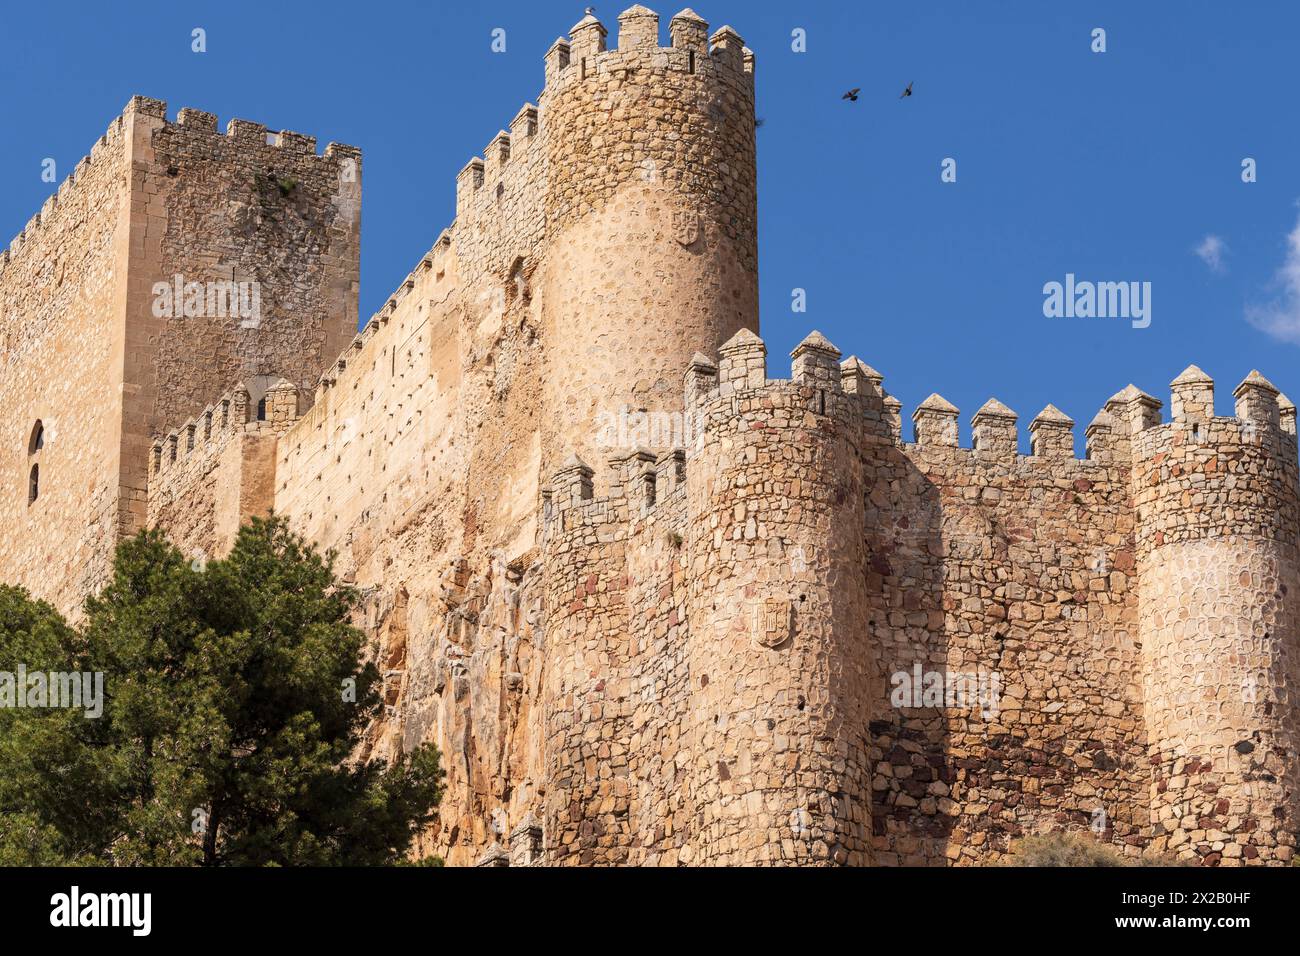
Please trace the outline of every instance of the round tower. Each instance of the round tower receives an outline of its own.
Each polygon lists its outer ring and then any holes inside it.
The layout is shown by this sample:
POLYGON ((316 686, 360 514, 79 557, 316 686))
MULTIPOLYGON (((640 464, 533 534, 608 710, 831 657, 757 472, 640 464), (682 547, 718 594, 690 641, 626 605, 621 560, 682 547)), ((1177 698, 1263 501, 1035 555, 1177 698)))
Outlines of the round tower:
POLYGON ((690 775, 694 822, 686 862, 697 865, 864 864, 870 862, 870 768, 867 745, 870 663, 865 622, 868 618, 862 473, 863 397, 843 390, 838 351, 816 332, 794 351, 794 381, 767 382, 763 342, 744 330, 723 346, 718 370, 698 360, 688 374, 686 394, 698 405, 703 435, 687 456, 689 675, 689 719, 694 761, 690 775))
POLYGON ((1129 423, 1137 529, 1145 715, 1152 771, 1153 849, 1206 865, 1282 864, 1293 856, 1300 808, 1300 555, 1296 550, 1299 508, 1296 441, 1279 420, 1278 390, 1255 372, 1236 390, 1236 418, 1215 418, 1212 380, 1194 366, 1173 382, 1173 422, 1159 425, 1159 403, 1130 387, 1107 407, 1129 423))
POLYGON ((550 474, 574 451, 589 461, 603 461, 614 449, 602 440, 601 426, 627 411, 675 416, 682 411, 680 375, 698 349, 715 349, 740 328, 758 329, 753 58, 728 26, 709 35, 708 24, 688 9, 671 18, 669 47, 660 46, 658 15, 638 5, 619 16, 618 49, 606 49, 606 28, 591 14, 572 28, 569 41, 556 40, 546 58, 546 86, 539 103, 546 144, 545 245, 539 269, 545 361, 542 440, 543 473, 550 474))

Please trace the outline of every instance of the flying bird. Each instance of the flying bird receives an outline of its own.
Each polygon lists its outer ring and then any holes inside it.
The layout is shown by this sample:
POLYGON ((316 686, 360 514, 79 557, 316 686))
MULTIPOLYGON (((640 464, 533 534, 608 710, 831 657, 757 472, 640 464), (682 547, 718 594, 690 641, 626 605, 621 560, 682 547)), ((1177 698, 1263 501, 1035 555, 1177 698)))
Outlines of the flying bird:
POLYGON ((860 88, 854 88, 843 95, 842 99, 856 102, 859 98, 860 88))
POLYGON ((899 98, 901 99, 907 97, 913 96, 913 82, 910 82, 899 98))

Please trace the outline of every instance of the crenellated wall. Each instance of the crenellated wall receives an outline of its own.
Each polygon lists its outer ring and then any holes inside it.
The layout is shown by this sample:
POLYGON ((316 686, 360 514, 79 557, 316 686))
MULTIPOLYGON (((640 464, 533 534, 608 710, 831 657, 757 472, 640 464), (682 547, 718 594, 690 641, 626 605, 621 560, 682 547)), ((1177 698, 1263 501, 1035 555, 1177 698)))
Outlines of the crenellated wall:
POLYGON ((917 406, 905 441, 902 407, 872 367, 813 333, 793 351, 789 379, 773 378, 758 330, 753 58, 730 27, 714 31, 689 9, 672 18, 662 47, 657 15, 638 5, 621 14, 616 49, 590 14, 545 54, 543 88, 457 177, 456 216, 378 313, 354 336, 359 157, 345 146, 316 157, 311 139, 234 120, 223 137, 211 116, 136 99, 60 197, 6 254, 0 290, 31 321, 1 326, 7 375, 0 385, 17 481, 35 461, 57 476, 0 547, 0 574, 67 603, 93 590, 118 530, 146 521, 204 559, 226 552, 241 521, 272 509, 323 550, 362 598, 358 616, 384 678, 384 712, 367 731, 360 755, 385 758, 433 740, 449 776, 438 821, 415 846, 454 865, 977 865, 998 862, 1024 834, 1086 828, 1130 855, 1169 853, 1210 866, 1291 861, 1298 814, 1300 495, 1295 406, 1255 372, 1238 388, 1236 417, 1215 417, 1212 382, 1194 366, 1173 383, 1169 424, 1158 401, 1129 385, 1086 426, 1084 458, 1075 457, 1075 423, 1051 404, 1028 424, 1030 455, 1021 455, 1018 414, 993 398, 972 415, 972 448, 960 447, 959 410, 937 394, 917 406), (273 291, 262 330, 144 316, 154 274, 190 266, 199 278, 256 275, 273 291), (45 382, 33 358, 49 350, 85 375, 45 382), (114 344, 107 358, 70 333, 70 316, 114 344), (43 447, 27 452, 27 418, 54 422, 43 447), (87 221, 62 237, 60 215, 87 221))
POLYGON ((1072 423, 1050 406, 1030 424, 1032 455, 1019 455, 1016 413, 992 399, 972 417, 973 448, 957 447, 957 409, 935 395, 914 413, 917 443, 880 448, 869 489, 869 590, 880 597, 869 626, 879 645, 886 690, 873 715, 872 736, 878 758, 873 785, 878 862, 908 865, 967 864, 997 860, 1017 837, 1049 829, 1090 828, 1134 853, 1146 843, 1146 753, 1141 721, 1133 518, 1127 465, 1113 460, 1109 436, 1091 429, 1089 459, 1074 458, 1072 423), (898 675, 914 675, 919 663, 923 674, 974 675, 976 700, 896 698, 898 675))
POLYGON ((116 539, 122 492, 118 477, 122 453, 124 284, 129 251, 131 203, 127 182, 135 113, 129 105, 0 257, 0 433, 3 491, 0 495, 0 580, 25 586, 35 595, 73 613, 107 576, 116 539), (29 446, 38 421, 43 427, 43 447, 33 454, 29 446), (29 502, 29 480, 33 466, 38 469, 38 499, 29 502))
POLYGON ((148 512, 149 526, 166 528, 170 539, 185 553, 200 563, 230 550, 240 527, 254 517, 265 517, 273 511, 278 439, 299 417, 299 395, 296 386, 282 378, 265 388, 261 398, 254 402, 248 388, 241 384, 205 408, 203 413, 154 441, 150 449, 148 512))
MULTIPOLYGON (((743 331, 722 347, 720 362, 698 354, 686 372, 685 405, 699 414, 699 440, 680 453, 687 495, 663 497, 666 452, 641 448, 610 459, 607 495, 596 495, 596 471, 573 456, 544 492, 543 557, 548 650, 545 690, 548 791, 544 815, 548 862, 693 864, 811 862, 905 865, 987 864, 1003 857, 1017 837, 1057 829, 1087 829, 1131 856, 1171 851, 1210 865, 1289 860, 1294 842, 1292 787, 1286 779, 1230 816, 1225 787, 1207 808, 1203 826, 1170 839, 1164 721, 1182 722, 1220 739, 1240 725, 1223 717, 1220 680, 1206 705, 1172 698, 1154 715, 1149 706, 1163 666, 1152 659, 1153 609, 1142 544, 1160 524, 1144 506, 1142 450, 1177 426, 1159 426, 1159 404, 1131 387, 1111 401, 1087 429, 1087 458, 1075 459, 1073 422, 1050 405, 1030 423, 1031 455, 1018 454, 1017 415, 993 399, 973 416, 974 448, 958 447, 957 408, 933 395, 913 415, 917 442, 904 444, 882 377, 855 357, 840 363, 836 349, 815 333, 795 350, 792 382, 770 381, 762 340, 743 331), (645 660, 646 610, 630 596, 657 590, 676 645, 645 660), (1221 813, 1224 827, 1252 829, 1269 806, 1268 834, 1228 851, 1211 815, 1221 813), (666 525, 680 556, 670 564, 644 529, 666 525), (637 828, 638 808, 657 798, 659 828, 637 828), (633 770, 649 758, 660 777, 648 784, 633 770)), ((1292 679, 1284 641, 1277 641, 1259 677, 1274 689, 1255 714, 1256 782, 1295 772, 1294 715, 1279 709, 1292 679)), ((1277 414, 1276 501, 1250 511, 1295 545, 1296 450, 1287 415, 1277 414)), ((1249 631, 1259 617, 1292 627, 1267 593, 1231 606, 1249 631)), ((1276 588, 1276 562, 1258 549, 1239 554, 1237 574, 1251 575, 1262 560, 1262 590, 1276 588)), ((1248 400, 1233 427, 1252 433, 1248 400)), ((1216 522, 1245 517, 1225 509, 1216 522)))

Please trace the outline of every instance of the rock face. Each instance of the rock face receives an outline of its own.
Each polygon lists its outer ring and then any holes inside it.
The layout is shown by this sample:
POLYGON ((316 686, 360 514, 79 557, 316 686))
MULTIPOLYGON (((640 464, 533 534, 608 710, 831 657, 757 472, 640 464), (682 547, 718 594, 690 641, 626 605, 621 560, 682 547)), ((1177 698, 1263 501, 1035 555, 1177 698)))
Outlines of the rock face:
MULTIPOLYGON (((1294 406, 1256 372, 1238 388, 1235 418, 1214 417, 1213 382, 1194 366, 1173 382, 1172 422, 1161 422, 1161 403, 1131 386, 1113 397, 1086 428, 1086 457, 1075 458, 1074 422, 1050 404, 1028 424, 1030 455, 1021 455, 1017 413, 992 398, 973 415, 973 448, 960 447, 958 408, 935 394, 914 411, 912 443, 880 373, 813 332, 792 352, 789 379, 769 378, 767 348, 758 334, 753 58, 730 27, 714 31, 690 10, 673 17, 661 48, 657 16, 639 5, 621 15, 617 50, 594 15, 549 49, 539 106, 527 105, 457 177, 457 217, 386 304, 307 391, 298 372, 318 361, 312 336, 287 360, 278 346, 213 387, 164 369, 178 417, 147 426, 138 464, 148 489, 138 510, 188 551, 222 554, 241 520, 273 508, 316 545, 337 551, 337 571, 365 597, 359 616, 385 680, 385 710, 359 756, 383 759, 431 740, 444 752, 448 797, 415 850, 461 865, 975 865, 999 861, 1016 837, 1054 829, 1089 829, 1129 854, 1166 853, 1209 865, 1284 864, 1293 856, 1299 807, 1300 488, 1294 406)), ((168 249, 222 247, 255 261, 301 247, 303 223, 322 221, 335 242, 358 195, 340 167, 334 219, 287 213, 267 231, 211 223, 168 232, 168 249)), ((63 583, 14 570, 63 519, 34 510, 0 559, 0 572, 68 606, 96 585, 93 573, 63 583)), ((112 488, 119 474, 92 455, 80 467, 112 488)), ((17 477, 51 448, 29 451, 22 435, 17 477)), ((335 263, 327 289, 343 288, 349 272, 335 263)), ((292 196, 277 184, 253 205, 292 196)), ((90 543, 111 547, 113 523, 90 543)))

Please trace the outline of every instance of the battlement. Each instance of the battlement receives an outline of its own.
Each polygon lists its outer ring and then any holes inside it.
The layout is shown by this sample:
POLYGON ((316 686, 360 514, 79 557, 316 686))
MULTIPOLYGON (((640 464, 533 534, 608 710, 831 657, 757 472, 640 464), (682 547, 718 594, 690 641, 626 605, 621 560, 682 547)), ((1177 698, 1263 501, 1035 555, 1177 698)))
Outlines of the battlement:
POLYGON ((521 177, 532 176, 528 161, 536 147, 541 129, 538 108, 533 103, 525 103, 510 122, 509 129, 501 129, 489 142, 482 155, 471 158, 456 176, 456 206, 458 219, 463 219, 469 206, 486 184, 493 184, 495 189, 494 198, 502 196, 509 187, 499 181, 514 174, 521 177))
POLYGON ((275 456, 278 440, 299 418, 299 389, 282 378, 271 383, 259 400, 242 384, 227 392, 198 415, 150 444, 146 507, 150 526, 166 528, 174 543, 200 560, 227 551, 241 526, 252 516, 270 512, 274 498, 275 456))
POLYGON ((653 518, 660 510, 678 504, 684 495, 687 476, 687 456, 685 450, 678 448, 656 453, 643 447, 608 456, 606 473, 608 493, 599 497, 594 494, 594 470, 576 455, 572 455, 541 490, 542 513, 545 539, 551 537, 557 529, 571 530, 603 523, 634 523, 639 520, 653 518))
POLYGON ((428 252, 424 254, 402 283, 389 297, 382 308, 371 316, 335 360, 320 376, 316 385, 313 404, 319 404, 330 390, 346 377, 349 366, 361 368, 361 361, 373 341, 392 319, 401 303, 423 282, 442 274, 452 250, 454 222, 452 227, 443 231, 428 252))
POLYGON ((178 468, 182 473, 193 471, 195 462, 215 456, 234 437, 250 430, 280 434, 300 417, 300 405, 298 391, 291 383, 279 378, 267 388, 263 397, 254 403, 247 387, 240 383, 204 409, 202 413, 154 440, 150 447, 149 470, 150 485, 163 478, 171 481, 178 468))
MULTIPOLYGON (((234 117, 227 122, 224 132, 219 132, 219 121, 215 114, 183 106, 177 111, 176 120, 164 125, 189 131, 224 136, 234 142, 260 148, 268 146, 293 154, 315 156, 320 159, 338 163, 348 159, 360 160, 362 150, 351 145, 330 142, 322 153, 317 153, 317 137, 288 130, 272 131, 264 124, 234 117)), ((167 103, 136 96, 135 100, 145 100, 146 108, 136 110, 166 121, 167 103)))
MULTIPOLYGON (((43 225, 50 226, 56 221, 61 205, 66 207, 79 191, 79 186, 93 167, 100 167, 111 154, 121 153, 125 148, 124 131, 126 117, 136 111, 150 111, 157 102, 136 96, 129 102, 123 112, 111 121, 104 134, 97 139, 88 155, 82 158, 64 178, 55 191, 44 202, 40 210, 32 216, 24 227, 0 253, 0 278, 12 262, 17 260, 25 248, 37 239, 43 225)), ((123 160, 124 154, 116 157, 123 160)))
MULTIPOLYGON (((841 418, 863 431, 912 447, 1025 458, 1073 459, 1073 421, 1049 404, 1028 426, 1033 450, 1030 456, 1018 456, 1017 414, 993 398, 972 417, 974 440, 969 450, 959 445, 959 409, 940 395, 932 394, 913 413, 914 442, 904 443, 900 436, 901 403, 883 388, 884 376, 855 356, 840 362, 840 352, 818 332, 811 333, 792 353, 791 377, 788 381, 768 378, 766 344, 756 334, 744 329, 721 347, 718 364, 699 354, 686 372, 686 406, 697 415, 737 394, 765 389, 783 391, 793 386, 807 390, 810 411, 841 418)), ((1102 422, 1089 427, 1098 454, 1105 442, 1102 422)))
POLYGON ((1215 416, 1213 380, 1196 366, 1191 366, 1172 383, 1172 421, 1162 423, 1160 413, 1161 403, 1131 386, 1109 400, 1105 410, 1118 420, 1125 423, 1135 457, 1146 459, 1169 454, 1176 449, 1194 446, 1216 447, 1253 446, 1277 455, 1285 463, 1294 465, 1297 459, 1295 406, 1257 371, 1253 370, 1234 390, 1235 407, 1233 416, 1215 416))
MULTIPOLYGON (((105 132, 94 144, 89 155, 83 157, 4 250, 0 252, 0 275, 36 237, 43 224, 49 225, 57 215, 60 204, 66 205, 91 167, 100 165, 111 152, 125 148, 124 132, 128 118, 137 115, 163 120, 164 126, 224 136, 235 142, 281 149, 287 154, 316 155, 317 138, 287 130, 271 133, 265 125, 241 119, 230 120, 223 135, 217 133, 217 117, 213 114, 190 108, 181 108, 174 123, 166 123, 167 105, 165 101, 138 95, 132 97, 120 114, 111 121, 105 132)), ((319 159, 333 163, 349 160, 359 163, 361 151, 353 146, 330 142, 319 159)))
POLYGON ((730 73, 747 76, 752 83, 755 65, 753 53, 731 27, 723 25, 710 36, 708 23, 688 8, 673 16, 669 24, 669 44, 660 46, 659 14, 637 4, 620 14, 616 47, 607 46, 608 30, 596 16, 588 14, 570 29, 568 38, 558 38, 545 56, 545 85, 548 90, 584 80, 596 74, 634 69, 648 62, 659 69, 691 74, 730 73))
POLYGON ((775 392, 797 387, 804 389, 810 411, 842 419, 867 434, 886 436, 903 447, 924 451, 947 450, 980 458, 1107 465, 1128 463, 1131 455, 1152 456, 1187 441, 1234 443, 1241 434, 1258 444, 1271 442, 1287 462, 1296 458, 1296 407, 1255 371, 1234 392, 1237 402, 1235 417, 1218 418, 1213 415, 1213 381, 1194 365, 1172 384, 1174 421, 1161 424, 1162 402, 1131 385, 1110 398, 1085 429, 1085 452, 1082 458, 1075 456, 1075 421, 1050 403, 1029 423, 1030 454, 1019 454, 1018 414, 993 397, 971 417, 972 441, 968 449, 959 442, 959 409, 940 395, 932 394, 913 412, 913 442, 904 442, 900 436, 901 404, 883 388, 884 377, 855 356, 840 362, 840 352, 818 332, 811 333, 792 353, 791 379, 769 379, 766 344, 756 334, 744 329, 722 346, 718 362, 698 352, 685 374, 685 408, 704 427, 718 405, 725 407, 734 395, 766 389, 775 392))

